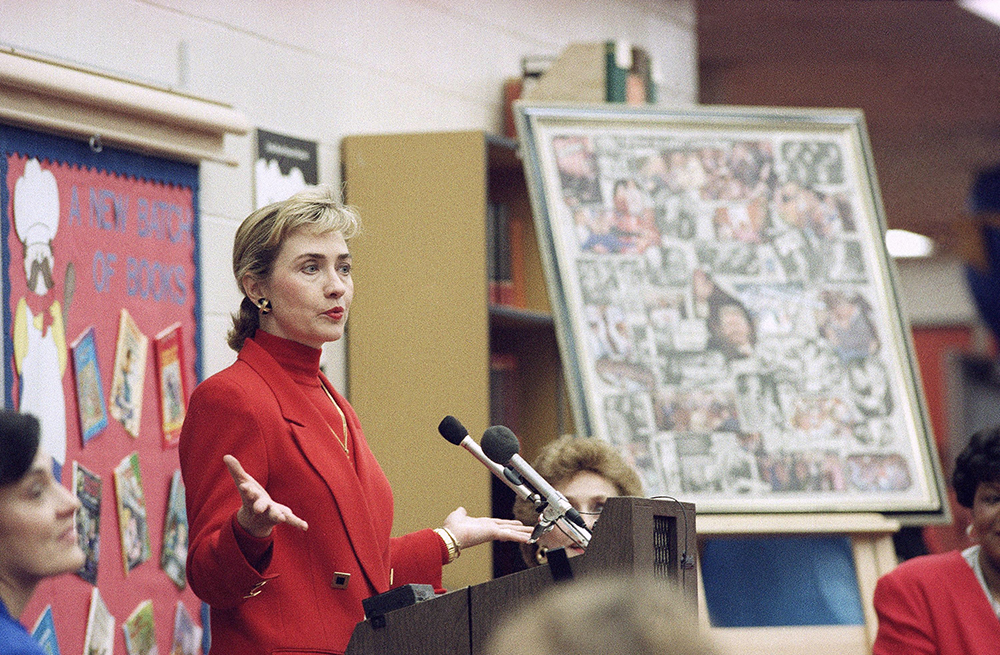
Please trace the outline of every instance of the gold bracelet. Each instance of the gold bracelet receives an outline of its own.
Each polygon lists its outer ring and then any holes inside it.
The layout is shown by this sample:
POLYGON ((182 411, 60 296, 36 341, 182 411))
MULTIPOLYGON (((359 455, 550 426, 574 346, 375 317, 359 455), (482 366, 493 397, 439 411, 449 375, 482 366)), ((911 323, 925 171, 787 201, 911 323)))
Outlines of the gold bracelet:
POLYGON ((442 527, 440 528, 435 528, 434 531, 442 540, 447 547, 449 564, 458 558, 461 552, 461 546, 452 532, 448 528, 442 527))
POLYGON ((457 539, 454 535, 448 528, 443 527, 441 528, 436 528, 434 531, 441 537, 447 548, 448 554, 448 563, 452 562, 460 556, 461 548, 457 539))

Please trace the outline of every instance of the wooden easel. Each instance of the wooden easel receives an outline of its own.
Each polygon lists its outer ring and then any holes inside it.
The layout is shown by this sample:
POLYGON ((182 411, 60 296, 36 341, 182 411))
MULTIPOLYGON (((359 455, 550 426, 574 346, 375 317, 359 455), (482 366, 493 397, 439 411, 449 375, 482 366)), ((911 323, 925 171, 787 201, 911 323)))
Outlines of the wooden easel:
POLYGON ((726 653, 737 655, 811 655, 818 652, 841 655, 869 655, 877 630, 877 620, 872 603, 875 585, 879 577, 898 565, 891 536, 901 528, 898 522, 875 513, 854 514, 738 515, 699 515, 697 519, 698 539, 725 536, 812 535, 842 535, 850 537, 864 616, 864 626, 808 626, 741 628, 714 628, 710 626, 699 559, 698 577, 699 591, 699 615, 703 625, 726 653))

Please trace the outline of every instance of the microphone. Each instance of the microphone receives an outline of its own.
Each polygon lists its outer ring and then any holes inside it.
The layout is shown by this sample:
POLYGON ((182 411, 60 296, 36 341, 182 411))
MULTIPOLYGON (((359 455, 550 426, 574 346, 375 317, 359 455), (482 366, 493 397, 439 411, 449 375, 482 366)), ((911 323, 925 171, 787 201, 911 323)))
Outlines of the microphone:
POLYGON ((569 502, 564 495, 553 487, 526 461, 519 455, 520 445, 518 439, 510 429, 504 426, 493 426, 486 430, 482 439, 482 449, 486 456, 498 464, 514 469, 525 481, 545 498, 546 504, 540 511, 539 523, 531 538, 532 542, 549 530, 557 522, 577 544, 584 548, 589 544, 590 532, 580 514, 569 502))
POLYGON ((517 474, 513 471, 501 466, 485 455, 482 449, 469 435, 467 430, 455 417, 448 415, 441 422, 438 427, 438 431, 446 440, 467 450, 509 487, 522 499, 533 503, 537 509, 544 502, 541 497, 526 486, 517 474))

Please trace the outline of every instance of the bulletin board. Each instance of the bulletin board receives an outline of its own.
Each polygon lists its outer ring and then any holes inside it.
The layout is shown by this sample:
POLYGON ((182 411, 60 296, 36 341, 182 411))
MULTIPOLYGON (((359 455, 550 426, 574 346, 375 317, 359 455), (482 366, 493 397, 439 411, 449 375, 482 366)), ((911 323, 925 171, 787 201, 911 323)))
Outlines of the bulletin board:
POLYGON ((700 514, 881 512, 916 520, 946 512, 944 483, 922 395, 909 332, 898 302, 894 269, 884 245, 885 218, 861 111, 709 106, 677 109, 519 102, 515 110, 548 287, 578 430, 612 442, 631 458, 651 495, 672 495, 697 504, 700 514))
POLYGON ((0 125, 0 246, 3 292, 2 376, 5 406, 38 413, 42 426, 42 448, 50 454, 62 483, 73 490, 75 468, 85 508, 99 529, 97 541, 84 527, 80 536, 91 556, 81 572, 44 581, 21 617, 29 630, 51 606, 51 624, 61 653, 83 653, 95 588, 114 621, 110 631, 114 652, 127 654, 125 620, 134 615, 129 638, 134 649, 148 636, 150 606, 159 653, 172 652, 178 603, 196 626, 201 624, 201 603, 185 584, 182 563, 186 555, 186 522, 182 513, 168 511, 183 503, 176 443, 188 396, 201 375, 198 216, 198 166, 158 158, 15 127, 0 125))

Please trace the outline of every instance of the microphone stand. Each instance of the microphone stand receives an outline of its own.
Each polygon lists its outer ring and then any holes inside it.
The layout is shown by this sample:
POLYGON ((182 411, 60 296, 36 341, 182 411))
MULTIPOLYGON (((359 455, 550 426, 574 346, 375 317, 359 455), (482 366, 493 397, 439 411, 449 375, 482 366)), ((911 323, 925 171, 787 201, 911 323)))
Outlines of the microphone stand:
POLYGON ((539 513, 539 518, 528 543, 534 543, 543 535, 556 526, 578 546, 583 549, 587 548, 592 535, 589 529, 570 520, 563 514, 559 514, 559 510, 549 503, 539 494, 535 494, 535 508, 539 513))

